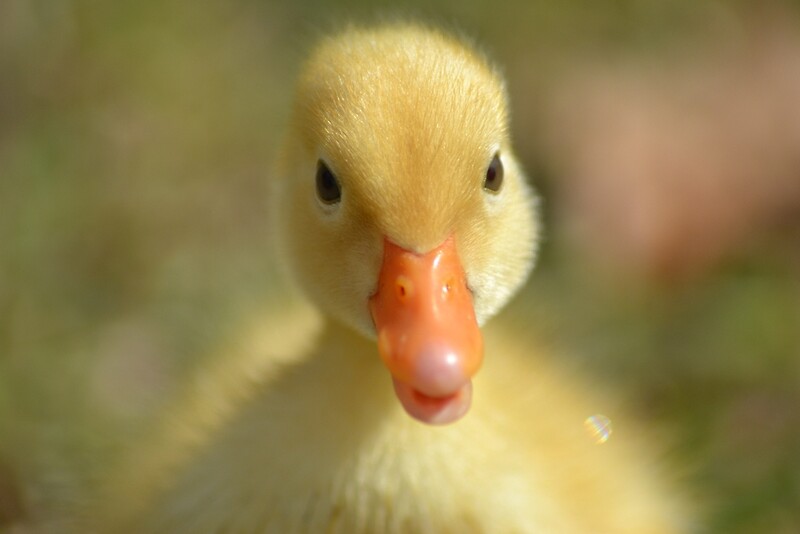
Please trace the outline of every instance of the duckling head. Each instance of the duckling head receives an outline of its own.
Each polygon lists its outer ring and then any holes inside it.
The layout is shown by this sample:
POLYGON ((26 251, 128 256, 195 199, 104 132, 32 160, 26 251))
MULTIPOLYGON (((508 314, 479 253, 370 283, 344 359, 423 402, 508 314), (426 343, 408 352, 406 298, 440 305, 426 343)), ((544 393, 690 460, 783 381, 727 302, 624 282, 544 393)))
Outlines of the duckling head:
POLYGON ((423 422, 438 424, 453 422, 469 410, 472 392, 471 379, 482 363, 483 345, 479 327, 502 307, 526 279, 534 259, 538 230, 535 201, 510 146, 506 97, 502 79, 482 57, 454 38, 417 26, 400 25, 371 29, 352 29, 321 42, 300 75, 274 193, 280 251, 288 269, 311 299, 333 318, 377 341, 378 352, 391 373, 397 398, 409 414, 423 422))

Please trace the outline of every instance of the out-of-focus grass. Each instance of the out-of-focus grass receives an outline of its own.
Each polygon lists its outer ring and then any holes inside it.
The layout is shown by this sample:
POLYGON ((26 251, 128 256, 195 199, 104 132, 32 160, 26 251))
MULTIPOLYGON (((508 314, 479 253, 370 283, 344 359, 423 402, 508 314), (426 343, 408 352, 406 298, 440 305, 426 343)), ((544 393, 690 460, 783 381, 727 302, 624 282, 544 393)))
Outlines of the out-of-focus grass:
POLYGON ((132 444, 201 361, 217 356, 247 319, 266 306, 279 306, 285 293, 270 256, 267 199, 271 163, 283 126, 297 62, 317 35, 351 18, 363 20, 388 11, 459 28, 479 39, 505 67, 509 80, 517 145, 537 187, 544 192, 548 232, 539 270, 515 305, 603 384, 615 384, 638 403, 635 412, 673 430, 677 463, 693 465, 691 479, 708 498, 712 532, 793 532, 800 528, 800 414, 800 262, 790 234, 745 250, 690 284, 665 287, 642 280, 634 283, 596 268, 558 229, 567 215, 555 211, 561 176, 550 167, 542 130, 543 96, 549 83, 571 59, 615 55, 650 57, 692 55, 692 50, 740 28, 736 12, 712 2, 526 2, 493 5, 450 1, 379 8, 359 2, 332 5, 308 1, 285 5, 257 2, 126 1, 116 2, 7 0, 0 5, 0 478, 14 479, 27 514, 46 517, 79 497, 118 449, 132 444))

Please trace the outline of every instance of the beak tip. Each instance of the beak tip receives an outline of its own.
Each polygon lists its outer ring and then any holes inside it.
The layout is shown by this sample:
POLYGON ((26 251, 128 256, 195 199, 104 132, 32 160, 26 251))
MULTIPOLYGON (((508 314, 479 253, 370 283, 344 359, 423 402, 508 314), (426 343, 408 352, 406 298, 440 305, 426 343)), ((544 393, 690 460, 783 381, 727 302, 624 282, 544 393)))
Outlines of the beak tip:
POLYGON ((449 395, 458 390, 471 378, 464 367, 464 357, 446 345, 441 345, 432 343, 426 347, 414 358, 415 364, 413 371, 413 383, 417 389, 426 394, 434 397, 449 395))

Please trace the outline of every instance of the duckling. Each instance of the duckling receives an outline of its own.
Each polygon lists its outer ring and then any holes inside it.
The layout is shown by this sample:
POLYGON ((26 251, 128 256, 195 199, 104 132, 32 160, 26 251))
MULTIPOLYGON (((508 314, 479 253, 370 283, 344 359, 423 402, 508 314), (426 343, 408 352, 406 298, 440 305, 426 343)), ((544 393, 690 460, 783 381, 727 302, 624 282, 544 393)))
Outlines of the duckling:
POLYGON ((127 467, 116 470, 92 529, 103 532, 385 533, 669 533, 686 531, 690 514, 645 449, 625 430, 600 446, 586 434, 583 421, 596 411, 598 399, 527 336, 498 322, 486 324, 522 286, 533 266, 539 233, 536 199, 512 150, 505 84, 496 69, 472 46, 436 30, 409 23, 350 29, 322 41, 301 72, 274 183, 273 205, 278 256, 307 299, 269 318, 262 327, 267 349, 252 357, 247 372, 225 371, 222 358, 206 377, 224 384, 191 393, 127 467))

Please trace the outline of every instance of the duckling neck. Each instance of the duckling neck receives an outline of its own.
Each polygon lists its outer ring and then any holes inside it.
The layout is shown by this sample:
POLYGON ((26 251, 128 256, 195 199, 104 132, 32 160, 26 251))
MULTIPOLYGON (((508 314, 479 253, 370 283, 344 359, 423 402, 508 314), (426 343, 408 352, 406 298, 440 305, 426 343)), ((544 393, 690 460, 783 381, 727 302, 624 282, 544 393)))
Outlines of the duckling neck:
POLYGON ((372 425, 376 425, 392 414, 401 414, 402 410, 394 395, 390 374, 381 361, 375 341, 367 339, 353 330, 334 321, 330 321, 322 331, 315 350, 303 363, 287 371, 282 380, 272 388, 275 396, 284 399, 291 399, 295 410, 306 412, 306 416, 330 422, 347 418, 349 427, 360 423, 359 428, 365 431, 372 425))
MULTIPOLYGON (((252 450, 257 457, 272 449, 281 450, 285 460, 288 451, 295 451, 301 455, 316 455, 321 446, 330 454, 358 451, 365 440, 389 421, 407 418, 394 395, 390 375, 381 361, 375 342, 367 339, 350 329, 331 320, 321 330, 313 347, 301 361, 291 364, 261 386, 260 390, 220 432, 230 451, 252 450)), ((264 458, 251 458, 256 463, 264 464, 264 458)), ((239 461, 247 459, 237 453, 239 461)))

